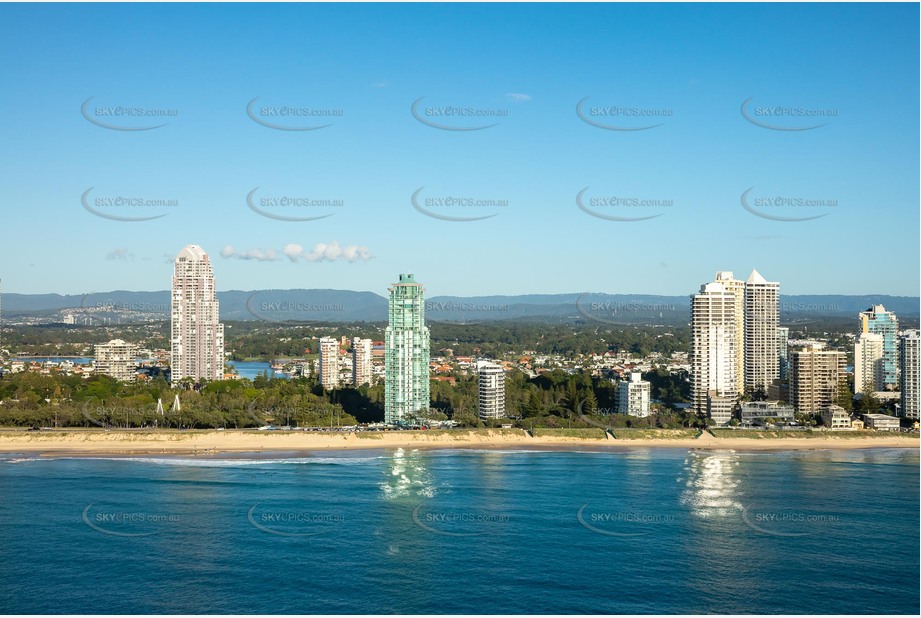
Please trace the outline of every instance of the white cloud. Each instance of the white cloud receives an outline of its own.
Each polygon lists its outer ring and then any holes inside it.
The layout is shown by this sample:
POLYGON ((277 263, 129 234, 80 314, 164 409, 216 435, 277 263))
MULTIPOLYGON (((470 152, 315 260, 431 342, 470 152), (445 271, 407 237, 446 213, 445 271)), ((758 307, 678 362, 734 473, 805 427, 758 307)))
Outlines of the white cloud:
POLYGON ((526 102, 531 100, 531 96, 527 94, 519 93, 507 93, 507 98, 513 101, 520 102, 526 102))
POLYGON ((272 249, 263 250, 258 248, 245 251, 237 251, 232 245, 226 245, 221 252, 221 256, 226 259, 236 259, 262 261, 275 261, 281 259, 276 250, 272 249))
POLYGON ((282 252, 293 262, 303 259, 309 262, 330 262, 340 260, 349 262, 366 261, 373 258, 367 247, 354 245, 341 246, 337 240, 330 243, 317 243, 308 253, 301 245, 294 243, 287 244, 282 252))
POLYGON ((106 260, 133 260, 135 255, 126 248, 120 247, 113 250, 106 255, 106 260))

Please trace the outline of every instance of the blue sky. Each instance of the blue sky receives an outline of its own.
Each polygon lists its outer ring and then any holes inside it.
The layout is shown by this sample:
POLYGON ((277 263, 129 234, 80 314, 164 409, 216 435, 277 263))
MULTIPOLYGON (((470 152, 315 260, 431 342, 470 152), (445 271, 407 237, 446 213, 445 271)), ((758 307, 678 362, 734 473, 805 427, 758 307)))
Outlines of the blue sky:
POLYGON ((219 289, 324 288, 384 291, 400 272, 413 272, 432 296, 578 292, 692 294, 719 269, 747 277, 753 266, 789 294, 829 293, 919 295, 918 5, 287 5, 0 5, 2 69, 0 259, 4 291, 28 293, 167 289, 171 274, 170 258, 188 243, 200 244, 213 258, 219 289), (105 115, 120 106, 176 110, 175 116, 147 118, 105 115), (341 115, 285 117, 267 115, 279 107, 331 110, 341 115), (341 206, 272 204, 271 198, 340 200, 341 206), (175 206, 111 205, 119 195, 142 200, 175 200, 175 206), (434 116, 448 106, 504 116, 434 116), (311 131, 277 130, 249 117, 246 106, 258 96, 250 109, 256 119, 286 127, 331 126, 311 131), (437 203, 448 197, 506 202, 505 206, 437 203), (260 215, 246 201, 256 187, 251 203, 263 213, 316 220, 287 221, 260 215), (473 221, 449 221, 422 212, 457 218, 493 216, 473 221), (129 132, 102 126, 137 128, 167 123, 160 128, 129 132), (157 220, 121 221, 92 213, 83 204, 104 215, 157 220), (797 116, 776 107, 810 111, 811 117, 797 116))

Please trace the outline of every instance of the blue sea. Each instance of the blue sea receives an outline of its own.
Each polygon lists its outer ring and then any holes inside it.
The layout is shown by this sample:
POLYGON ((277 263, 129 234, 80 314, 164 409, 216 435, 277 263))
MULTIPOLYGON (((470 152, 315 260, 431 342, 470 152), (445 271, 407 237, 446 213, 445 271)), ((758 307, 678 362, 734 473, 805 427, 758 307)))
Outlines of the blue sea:
POLYGON ((576 452, 399 449, 300 455, 106 458, 50 458, 5 454, 0 458, 0 613, 436 613, 726 613, 919 614, 919 454, 910 449, 829 450, 778 452, 693 451, 669 449, 576 452))

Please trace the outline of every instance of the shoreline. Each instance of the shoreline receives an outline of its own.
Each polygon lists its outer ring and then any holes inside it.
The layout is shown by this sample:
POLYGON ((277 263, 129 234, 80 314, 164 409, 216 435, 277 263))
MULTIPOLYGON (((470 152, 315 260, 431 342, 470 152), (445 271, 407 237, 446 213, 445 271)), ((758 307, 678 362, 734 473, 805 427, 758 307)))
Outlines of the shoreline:
POLYGON ((702 450, 768 451, 884 448, 919 448, 921 442, 917 436, 891 435, 848 437, 831 435, 806 438, 715 437, 706 432, 695 438, 656 438, 616 439, 609 435, 599 439, 552 436, 533 437, 523 430, 453 430, 449 432, 314 433, 278 431, 270 433, 251 430, 230 430, 146 431, 56 430, 47 432, 0 431, 0 453, 26 453, 49 457, 135 456, 168 455, 205 457, 221 454, 247 454, 258 457, 266 454, 297 453, 309 456, 318 452, 382 450, 400 448, 431 450, 449 449, 528 450, 614 452, 639 448, 672 448, 702 450))

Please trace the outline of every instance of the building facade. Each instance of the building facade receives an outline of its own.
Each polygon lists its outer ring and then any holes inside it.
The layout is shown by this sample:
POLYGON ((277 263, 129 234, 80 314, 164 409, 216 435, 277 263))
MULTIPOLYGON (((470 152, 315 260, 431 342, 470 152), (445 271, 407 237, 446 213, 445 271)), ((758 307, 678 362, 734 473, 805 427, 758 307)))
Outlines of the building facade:
POLYGON ((790 352, 791 369, 790 386, 790 402, 799 413, 819 413, 830 406, 834 405, 845 374, 844 368, 846 356, 844 352, 823 350, 817 346, 811 346, 801 350, 790 352))
POLYGON ((886 311, 883 305, 874 305, 867 310, 859 314, 859 324, 858 337, 865 333, 874 333, 883 336, 883 355, 881 383, 883 387, 878 390, 895 390, 898 386, 898 321, 894 312, 886 311))
POLYGON ((735 279, 731 271, 721 271, 716 273, 715 282, 722 284, 725 290, 733 295, 735 300, 734 307, 734 317, 736 337, 735 342, 735 371, 736 385, 735 389, 737 393, 743 393, 745 373, 744 364, 745 300, 745 282, 735 279))
POLYGON ((863 419, 866 427, 869 429, 889 431, 898 431, 900 427, 900 423, 899 418, 883 414, 864 414, 863 419))
POLYGON ((320 384, 326 389, 336 389, 339 385, 339 340, 332 337, 321 337, 319 340, 319 352, 318 367, 320 384))
POLYGON ((777 331, 777 335, 778 357, 779 361, 778 366, 779 378, 782 380, 788 380, 789 366, 788 352, 789 344, 789 327, 778 326, 777 331))
POLYGON ((742 335, 736 331, 737 315, 737 303, 735 294, 726 290, 721 283, 713 282, 701 286, 700 292, 692 297, 691 305, 692 348, 690 357, 692 396, 692 407, 698 415, 706 415, 708 408, 708 398, 714 397, 727 398, 738 398, 736 373, 737 363, 736 357, 737 337, 742 335))
POLYGON ((884 377, 883 355, 884 343, 882 334, 868 332, 859 334, 855 341, 854 356, 854 394, 885 390, 884 377))
POLYGON ((795 414, 794 407, 781 401, 751 401, 741 403, 740 416, 740 420, 743 425, 751 425, 768 418, 777 419, 782 422, 791 422, 795 420, 795 414))
POLYGON ((829 405, 821 411, 821 415, 824 426, 830 429, 853 429, 854 427, 851 419, 848 413, 842 407, 835 405, 829 405))
POLYGON ((650 413, 650 403, 651 383, 647 381, 642 380, 642 374, 638 372, 633 372, 628 380, 623 381, 619 383, 617 391, 617 409, 618 413, 625 414, 637 417, 648 417, 650 413))
POLYGON ((480 360, 477 364, 478 386, 478 414, 481 419, 496 419, 505 417, 505 374, 503 368, 497 364, 480 360))
POLYGON ((137 346, 119 339, 115 339, 103 344, 96 344, 95 351, 94 373, 109 376, 121 381, 132 381, 136 379, 137 358, 137 346))
POLYGON ((352 382, 355 388, 366 384, 370 385, 372 381, 372 339, 353 338, 352 343, 352 359, 353 363, 352 372, 352 382))
POLYGON ((430 403, 429 375, 430 347, 429 329, 425 325, 424 287, 414 280, 413 274, 400 274, 398 282, 389 287, 388 314, 388 326, 385 332, 385 423, 398 424, 418 413, 428 410, 430 403))
POLYGON ((708 395, 707 400, 707 416, 709 420, 709 424, 713 426, 724 426, 730 424, 735 412, 738 400, 738 396, 719 396, 715 391, 711 391, 708 395))
POLYGON ((224 378, 224 326, 219 320, 219 304, 216 297, 216 288, 213 268, 208 255, 199 245, 189 245, 179 252, 175 260, 171 292, 171 383, 175 384, 184 378, 218 380, 224 378))
POLYGON ((779 326, 779 283, 767 281, 754 269, 745 283, 745 297, 744 308, 745 320, 744 343, 744 362, 745 372, 744 385, 747 392, 760 391, 766 393, 768 388, 779 376, 779 360, 780 356, 777 339, 777 330, 779 326))
POLYGON ((919 419, 919 409, 921 409, 921 346, 921 333, 917 330, 904 331, 900 337, 900 415, 912 419, 919 419))

